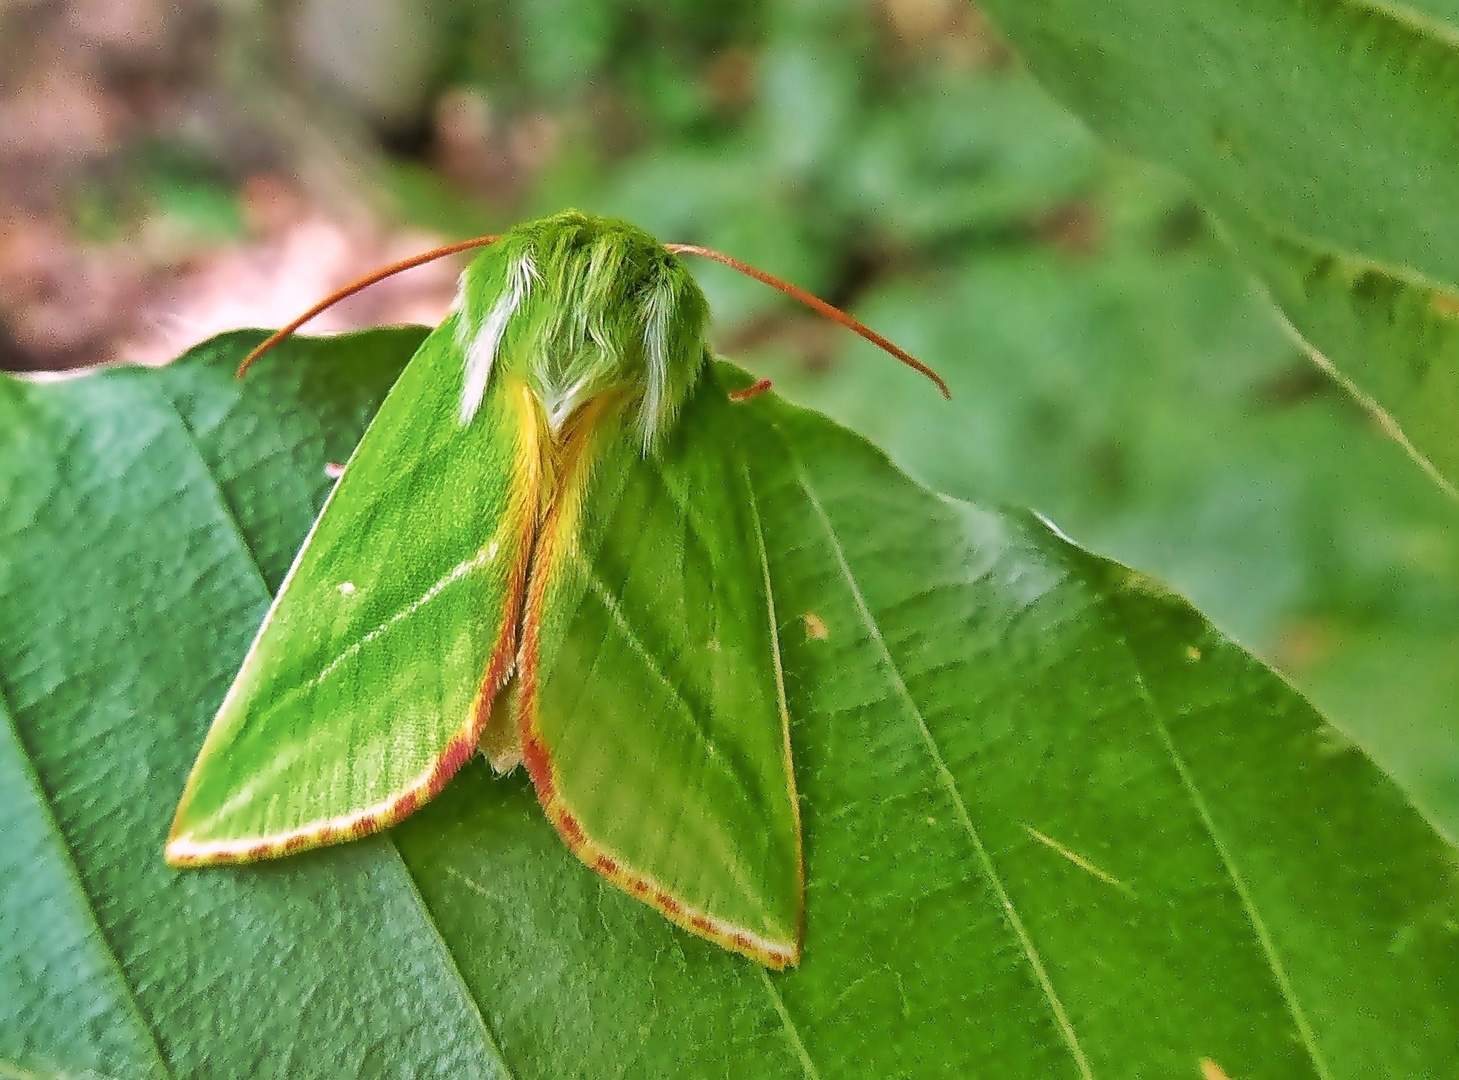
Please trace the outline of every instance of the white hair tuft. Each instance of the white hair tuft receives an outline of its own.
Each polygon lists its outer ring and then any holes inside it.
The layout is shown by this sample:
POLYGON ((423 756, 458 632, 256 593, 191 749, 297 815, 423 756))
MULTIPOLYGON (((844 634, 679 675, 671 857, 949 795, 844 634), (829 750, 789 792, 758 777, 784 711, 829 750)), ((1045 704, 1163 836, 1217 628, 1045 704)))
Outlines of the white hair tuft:
POLYGON ((463 426, 471 422, 483 401, 493 365, 510 319, 527 297, 532 283, 538 275, 530 253, 523 253, 508 270, 503 289, 496 302, 473 334, 464 313, 458 328, 458 339, 470 335, 470 339, 461 342, 466 355, 460 413, 460 421, 463 426))
POLYGON ((668 353, 669 322, 673 314, 678 297, 677 279, 665 274, 660 276, 652 289, 645 298, 642 312, 644 323, 644 352, 648 378, 640 413, 639 424, 646 449, 655 439, 662 423, 670 360, 668 353))

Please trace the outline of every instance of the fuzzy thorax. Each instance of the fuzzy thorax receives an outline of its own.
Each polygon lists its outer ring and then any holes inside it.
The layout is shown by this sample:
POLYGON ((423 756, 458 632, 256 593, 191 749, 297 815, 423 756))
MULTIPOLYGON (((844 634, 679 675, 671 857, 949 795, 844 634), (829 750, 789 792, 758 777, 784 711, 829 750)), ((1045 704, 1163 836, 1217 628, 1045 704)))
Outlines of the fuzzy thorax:
POLYGON ((707 303, 696 282, 678 258, 644 232, 624 222, 569 212, 521 225, 475 259, 462 276, 453 310, 464 361, 460 415, 463 425, 475 418, 491 379, 508 372, 522 377, 535 395, 549 430, 558 435, 577 410, 598 395, 610 394, 624 401, 648 451, 670 428, 706 360, 707 303))

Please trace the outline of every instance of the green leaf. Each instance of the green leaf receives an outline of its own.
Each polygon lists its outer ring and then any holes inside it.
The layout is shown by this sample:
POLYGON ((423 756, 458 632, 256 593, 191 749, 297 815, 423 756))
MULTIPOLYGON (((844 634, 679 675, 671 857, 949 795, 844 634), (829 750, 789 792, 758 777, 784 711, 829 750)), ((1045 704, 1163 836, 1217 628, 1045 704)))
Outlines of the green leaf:
MULTIPOLYGON (((1054 252, 985 252, 911 282, 888 282, 860 298, 856 314, 937 368, 954 390, 951 403, 927 396, 868 345, 850 337, 815 367, 786 343, 769 342, 744 359, 782 392, 867 435, 918 480, 956 497, 1036 507, 1084 546, 1169 582, 1225 632, 1280 667, 1335 725, 1377 759, 1451 839, 1459 835, 1459 729, 1444 681, 1459 633, 1459 518, 1450 499, 1332 383, 1313 370, 1224 248, 1200 237, 1174 250, 1155 249, 1116 206, 1099 214, 1109 224, 1102 258, 1069 259, 1054 252)), ((1155 208, 1144 169, 1123 181, 1143 209, 1155 208)))
POLYGON ((1450 0, 1420 0, 1402 5, 1364 0, 1247 0, 1243 3, 1190 5, 1141 0, 1033 4, 992 0, 987 5, 1045 84, 1107 137, 1126 149, 1172 166, 1189 179, 1304 339, 1393 425, 1415 457, 1452 492, 1459 481, 1459 444, 1452 421, 1459 398, 1459 206, 1459 127, 1452 122, 1459 99, 1459 8, 1450 0))
POLYGON ((861 227, 883 231, 897 242, 943 242, 956 234, 991 233, 1036 221, 1086 192, 1103 158, 1089 132, 1020 71, 976 79, 932 79, 920 96, 902 95, 869 114, 864 131, 844 148, 843 159, 828 173, 834 205, 861 227))
POLYGON ((1418 279, 1410 271, 1382 266, 1365 257, 1323 247, 1280 229, 1264 226, 1258 217, 1232 209, 1222 216, 1229 236, 1266 283, 1272 299, 1284 309, 1317 364, 1341 382, 1446 492, 1459 498, 1459 438, 1455 437, 1454 417, 1459 416, 1459 288, 1418 279))
POLYGON ((711 1076, 755 1071, 756 1076, 1197 1075, 1208 1060, 1232 1077, 1437 1076, 1449 1068, 1458 1021, 1453 855, 1389 782, 1289 689, 1177 599, 1063 541, 1038 520, 941 498, 911 483, 860 438, 765 394, 740 407, 777 607, 807 846, 806 940, 802 967, 781 976, 685 934, 572 859, 520 777, 497 781, 476 761, 430 805, 387 835, 262 866, 176 873, 160 857, 171 811, 211 715, 328 487, 322 465, 345 458, 420 333, 387 331, 287 346, 238 384, 230 372, 255 335, 224 337, 162 371, 119 370, 50 384, 0 383, 0 1063, 21 1070, 136 1076, 324 1075, 711 1076))

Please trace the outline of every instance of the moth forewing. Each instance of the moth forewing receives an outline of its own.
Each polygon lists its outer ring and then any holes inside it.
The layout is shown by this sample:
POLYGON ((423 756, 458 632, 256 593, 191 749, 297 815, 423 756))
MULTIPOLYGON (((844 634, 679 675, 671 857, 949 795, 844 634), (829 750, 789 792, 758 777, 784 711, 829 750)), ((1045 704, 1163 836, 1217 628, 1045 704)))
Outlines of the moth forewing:
POLYGON ((753 498, 738 449, 728 398, 711 369, 705 367, 674 431, 647 456, 633 432, 619 431, 599 443, 572 521, 553 507, 539 537, 524 619, 518 714, 524 756, 543 806, 571 849, 602 875, 695 933, 777 968, 797 961, 800 948, 803 900, 800 831, 769 583, 753 498))
POLYGON ((474 750, 494 695, 513 668, 540 473, 529 446, 521 380, 496 380, 474 423, 459 422, 459 393, 465 364, 450 321, 427 338, 383 403, 290 571, 203 745, 176 814, 166 856, 176 864, 248 861, 365 835, 399 819, 433 796, 474 750))
POLYGON ((451 317, 427 339, 379 410, 294 565, 208 735, 180 804, 166 854, 176 864, 251 860, 359 836, 394 823, 434 795, 479 744, 498 770, 525 761, 542 805, 572 851, 603 876, 691 931, 777 969, 798 961, 804 916, 801 836, 768 565, 730 399, 707 360, 707 303, 673 252, 624 223, 569 213, 515 227, 467 268, 451 317))

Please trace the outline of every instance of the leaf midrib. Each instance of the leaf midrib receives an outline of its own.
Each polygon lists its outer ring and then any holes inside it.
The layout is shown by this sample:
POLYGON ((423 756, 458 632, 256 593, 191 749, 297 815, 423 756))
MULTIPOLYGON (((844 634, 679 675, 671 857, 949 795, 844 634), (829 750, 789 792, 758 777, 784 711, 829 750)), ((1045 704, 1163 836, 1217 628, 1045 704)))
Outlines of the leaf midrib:
POLYGON ((807 1080, 821 1080, 820 1074, 800 1034, 799 1029, 790 1015, 783 996, 775 985, 768 970, 757 964, 756 967, 761 981, 796 1053, 807 1080))
POLYGON ((514 1080, 517 1075, 510 1066, 495 1034, 488 1024, 477 1000, 467 984, 454 955, 451 951, 429 905, 425 900, 415 875, 399 848, 392 829, 385 832, 386 842, 410 885, 412 896, 425 921, 429 926, 461 993, 469 1004, 486 1044, 491 1050, 508 1080, 514 1080))

